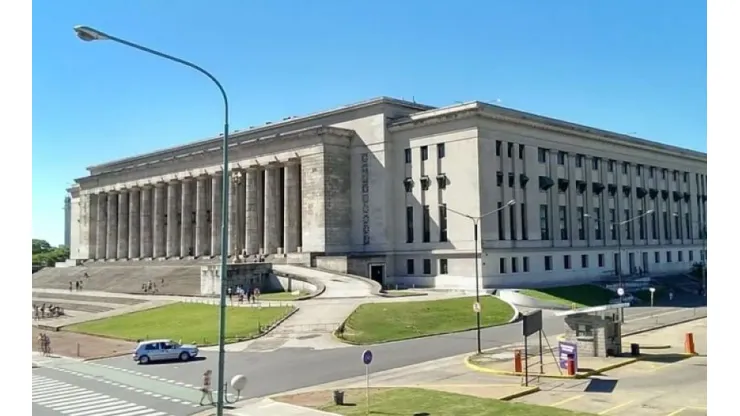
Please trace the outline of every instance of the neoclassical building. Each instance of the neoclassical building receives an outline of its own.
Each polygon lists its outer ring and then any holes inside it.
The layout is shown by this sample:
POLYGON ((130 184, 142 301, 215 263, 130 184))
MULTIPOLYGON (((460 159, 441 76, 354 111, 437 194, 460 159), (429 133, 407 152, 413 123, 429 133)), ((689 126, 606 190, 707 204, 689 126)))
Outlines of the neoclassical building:
POLYGON ((622 272, 681 273, 705 257, 706 191, 706 154, 479 102, 437 108, 390 98, 379 98, 303 117, 293 117, 232 133, 228 176, 222 170, 220 137, 89 167, 89 174, 69 190, 71 258, 81 261, 144 261, 265 255, 271 260, 302 263, 364 275, 389 284, 447 287, 472 287, 475 266, 473 222, 458 213, 480 218, 480 271, 484 287, 521 287, 593 279, 621 268, 622 272), (228 247, 221 247, 222 180, 230 181, 228 247))

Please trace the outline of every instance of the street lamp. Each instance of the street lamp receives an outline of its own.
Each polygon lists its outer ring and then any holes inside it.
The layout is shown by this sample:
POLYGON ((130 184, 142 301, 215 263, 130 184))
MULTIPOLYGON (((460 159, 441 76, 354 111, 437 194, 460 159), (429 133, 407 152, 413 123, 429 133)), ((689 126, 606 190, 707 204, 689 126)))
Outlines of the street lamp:
MULTIPOLYGON (((222 168, 223 172, 221 206, 222 210, 221 223, 221 257, 220 274, 221 278, 220 299, 219 330, 218 382, 219 387, 224 385, 225 350, 226 297, 227 256, 222 252, 228 249, 228 236, 227 229, 229 209, 227 204, 229 191, 228 174, 229 105, 227 95, 221 84, 214 76, 204 69, 190 62, 137 44, 108 34, 87 26, 75 26, 74 30, 78 38, 87 42, 102 40, 109 40, 180 64, 191 68, 201 73, 210 79, 218 88, 223 98, 224 110, 224 129, 222 142, 223 150, 222 168)), ((217 415, 222 416, 224 405, 224 389, 219 388, 217 398, 217 415)))
POLYGON ((482 351, 481 346, 481 326, 479 282, 478 247, 479 243, 479 222, 484 218, 490 215, 498 212, 517 203, 515 200, 511 200, 504 205, 494 210, 479 216, 472 216, 449 208, 444 204, 439 204, 447 211, 449 211, 472 221, 473 225, 475 252, 474 256, 475 264, 475 289, 476 303, 477 307, 475 308, 476 316, 477 344, 477 351, 479 355, 482 351))

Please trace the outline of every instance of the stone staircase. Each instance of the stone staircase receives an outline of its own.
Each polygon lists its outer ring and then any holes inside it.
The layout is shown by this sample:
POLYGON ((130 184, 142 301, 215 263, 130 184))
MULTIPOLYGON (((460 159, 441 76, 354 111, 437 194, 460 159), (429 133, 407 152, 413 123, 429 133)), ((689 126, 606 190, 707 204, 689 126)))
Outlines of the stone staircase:
POLYGON ((174 264, 126 264, 122 265, 100 264, 58 268, 45 268, 36 273, 32 274, 32 288, 69 289, 69 283, 79 280, 83 281, 83 290, 124 293, 142 294, 142 285, 150 281, 156 283, 159 295, 200 296, 200 273, 201 263, 191 264, 178 263, 174 264))

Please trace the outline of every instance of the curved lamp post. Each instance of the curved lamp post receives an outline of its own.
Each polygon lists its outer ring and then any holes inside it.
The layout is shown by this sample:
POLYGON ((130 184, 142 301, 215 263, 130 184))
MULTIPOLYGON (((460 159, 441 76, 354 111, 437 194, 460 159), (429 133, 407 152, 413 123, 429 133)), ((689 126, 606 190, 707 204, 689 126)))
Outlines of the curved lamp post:
MULTIPOLYGON (((78 38, 87 42, 103 40, 109 40, 180 64, 191 68, 201 73, 210 79, 218 88, 223 98, 224 108, 223 155, 222 168, 223 172, 222 189, 221 244, 221 257, 220 274, 221 278, 220 299, 219 330, 218 383, 219 387, 224 385, 225 338, 226 283, 227 257, 224 253, 228 248, 228 235, 227 231, 228 217, 228 195, 229 191, 228 172, 229 107, 227 94, 219 81, 209 72, 197 65, 187 61, 137 44, 111 35, 87 26, 75 26, 74 30, 78 38)), ((217 397, 217 415, 222 416, 224 405, 224 389, 219 389, 217 397)))
MULTIPOLYGON (((479 223, 482 219, 500 211, 517 203, 515 200, 511 200, 504 205, 494 210, 479 216, 474 216, 463 213, 447 207, 444 203, 439 205, 446 210, 468 219, 473 223, 473 227, 475 251, 475 289, 476 303, 480 306, 479 281, 478 249, 479 243, 479 223)), ((478 355, 482 352, 481 345, 481 320, 480 307, 476 311, 477 348, 478 355)))

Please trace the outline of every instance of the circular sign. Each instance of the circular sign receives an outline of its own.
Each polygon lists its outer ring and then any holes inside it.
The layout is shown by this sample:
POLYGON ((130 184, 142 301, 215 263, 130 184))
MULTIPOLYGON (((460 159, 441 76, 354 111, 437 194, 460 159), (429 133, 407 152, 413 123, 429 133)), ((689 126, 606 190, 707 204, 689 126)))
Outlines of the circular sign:
POLYGON ((233 388, 238 391, 243 391, 247 384, 247 378, 243 375, 236 375, 231 379, 230 383, 232 387, 233 388))
POLYGON ((650 287, 649 290, 651 293, 654 293, 656 289, 652 287, 650 287))
POLYGON ((365 365, 370 365, 373 359, 373 355, 371 351, 369 350, 365 350, 362 354, 362 360, 365 365))
POLYGON ((481 309, 480 303, 476 302, 473 304, 473 308, 474 312, 479 313, 480 313, 481 309))
POLYGON ((621 287, 617 289, 617 293, 620 297, 623 296, 624 296, 625 292, 623 288, 621 288, 621 287))

